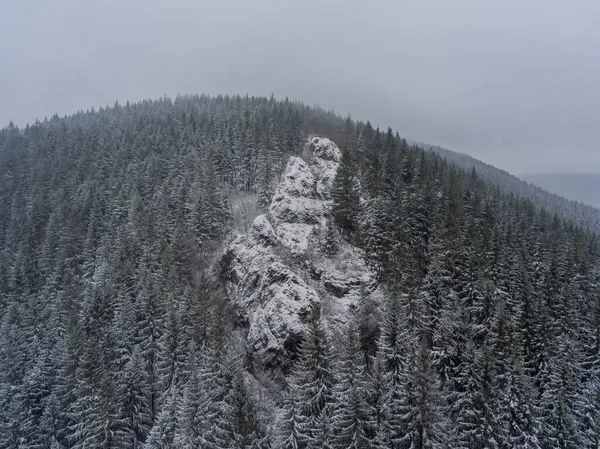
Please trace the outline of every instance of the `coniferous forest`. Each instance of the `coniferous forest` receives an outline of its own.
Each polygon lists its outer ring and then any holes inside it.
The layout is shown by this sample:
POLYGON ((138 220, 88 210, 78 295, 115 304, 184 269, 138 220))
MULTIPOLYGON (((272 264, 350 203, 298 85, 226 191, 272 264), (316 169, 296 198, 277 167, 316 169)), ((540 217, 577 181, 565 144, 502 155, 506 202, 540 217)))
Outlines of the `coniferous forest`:
MULTIPOLYGON (((574 221, 561 205, 549 211, 472 170, 466 170, 401 138, 397 133, 299 103, 259 97, 189 96, 108 107, 49 119, 19 129, 11 124, 0 131, 0 448, 354 448, 598 448, 600 441, 600 246, 592 229, 574 221), (226 287, 231 277, 223 250, 257 215, 266 213, 290 156, 306 157, 305 141, 316 134, 333 140, 342 152, 331 194, 330 229, 322 239, 322 257, 334 257, 346 244, 360 249, 384 294, 378 303, 364 295, 342 326, 333 324, 324 306, 315 303, 305 317, 303 338, 288 348, 288 363, 273 367, 256 363, 246 342, 248 325, 226 287)), ((306 263, 299 256, 289 264, 306 263)))

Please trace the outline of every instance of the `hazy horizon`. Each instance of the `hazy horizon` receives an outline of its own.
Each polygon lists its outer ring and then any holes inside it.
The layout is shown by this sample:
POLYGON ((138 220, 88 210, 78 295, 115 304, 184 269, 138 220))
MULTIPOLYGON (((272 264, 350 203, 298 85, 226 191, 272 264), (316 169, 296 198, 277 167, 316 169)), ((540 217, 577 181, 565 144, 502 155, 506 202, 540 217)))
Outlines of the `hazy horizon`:
POLYGON ((59 0, 53 3, 8 1, 5 10, 6 24, 0 31, 0 56, 5 63, 0 75, 0 127, 12 120, 19 126, 56 114, 63 115, 102 106, 180 94, 243 94, 287 97, 375 123, 385 129, 389 125, 405 137, 462 152, 514 173, 600 171, 600 156, 596 142, 596 127, 600 120, 600 93, 595 85, 600 74, 600 30, 596 25, 600 16, 600 4, 589 1, 569 2, 548 1, 480 3, 474 0, 454 2, 433 1, 399 5, 307 1, 289 5, 273 1, 215 3, 142 1, 118 2, 59 0))
POLYGON ((538 186, 552 193, 558 194, 568 199, 575 200, 594 207, 600 209, 600 173, 566 173, 536 173, 519 175, 519 178, 538 186))

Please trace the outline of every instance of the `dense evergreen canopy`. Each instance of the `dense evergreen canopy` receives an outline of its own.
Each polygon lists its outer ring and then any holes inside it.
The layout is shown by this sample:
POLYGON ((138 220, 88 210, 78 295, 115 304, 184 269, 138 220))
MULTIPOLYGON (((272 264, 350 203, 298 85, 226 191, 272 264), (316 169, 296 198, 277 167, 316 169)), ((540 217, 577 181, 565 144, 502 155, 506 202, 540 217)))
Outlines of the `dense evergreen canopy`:
MULTIPOLYGON (((600 430, 600 254, 597 237, 558 200, 555 210, 546 210, 472 171, 467 171, 386 131, 298 103, 265 98, 191 96, 121 105, 38 122, 21 130, 11 124, 0 132, 0 447, 21 448, 315 447, 350 448, 563 448, 598 447, 600 430), (337 142, 344 154, 334 186, 332 218, 343 236, 363 248, 389 294, 374 327, 368 303, 359 307, 344 336, 331 335, 315 307, 294 368, 274 403, 261 401, 260 386, 269 374, 253 372, 239 341, 235 317, 222 291, 215 259, 222 242, 253 212, 236 206, 241 198, 250 198, 259 210, 269 203, 277 178, 290 154, 300 155, 306 136, 321 133, 337 142)), ((329 236, 328 251, 335 251, 335 236, 329 236)))

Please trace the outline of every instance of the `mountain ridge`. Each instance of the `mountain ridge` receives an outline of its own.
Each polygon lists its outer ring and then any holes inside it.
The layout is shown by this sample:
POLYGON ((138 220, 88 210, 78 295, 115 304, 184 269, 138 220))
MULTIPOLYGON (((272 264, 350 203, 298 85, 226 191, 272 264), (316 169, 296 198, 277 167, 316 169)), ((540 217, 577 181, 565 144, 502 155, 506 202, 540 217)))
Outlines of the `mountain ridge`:
POLYGON ((535 173, 518 175, 526 181, 539 186, 549 191, 562 196, 571 200, 577 201, 591 206, 600 209, 600 173, 588 172, 557 172, 553 173, 535 173))
POLYGON ((587 204, 575 198, 566 198, 558 192, 551 192, 539 186, 522 179, 518 175, 512 174, 505 170, 493 166, 477 159, 467 154, 453 151, 435 145, 423 144, 424 149, 436 153, 466 170, 475 169, 480 176, 496 185, 504 191, 531 200, 541 207, 553 211, 577 224, 588 228, 600 235, 600 209, 593 204, 587 204))

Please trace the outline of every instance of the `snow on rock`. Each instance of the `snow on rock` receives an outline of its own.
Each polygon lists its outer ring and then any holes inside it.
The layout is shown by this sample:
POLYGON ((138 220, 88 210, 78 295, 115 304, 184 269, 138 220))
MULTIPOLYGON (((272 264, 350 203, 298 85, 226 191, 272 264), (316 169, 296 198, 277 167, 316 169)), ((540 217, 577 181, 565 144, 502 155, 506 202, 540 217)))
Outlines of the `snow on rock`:
POLYGON ((245 334, 248 357, 256 367, 276 373, 285 372, 292 362, 299 343, 303 337, 310 310, 316 304, 321 304, 322 314, 334 332, 346 323, 362 298, 369 297, 380 302, 382 293, 374 274, 367 265, 362 250, 342 241, 340 252, 331 258, 323 254, 321 241, 328 231, 331 204, 330 191, 341 157, 340 151, 330 139, 315 137, 307 141, 306 148, 312 152, 309 163, 298 157, 290 157, 267 214, 256 217, 250 230, 234 239, 226 248, 220 262, 221 274, 227 294, 235 309, 245 334))
MULTIPOLYGON (((282 176, 281 181, 276 190, 269 208, 269 218, 275 226, 284 223, 315 225, 323 223, 327 215, 328 211, 323 201, 317 199, 317 179, 313 174, 308 164, 299 157, 291 157, 282 176)), ((278 233, 283 240, 294 240, 290 237, 287 237, 278 233)), ((290 227, 283 227, 279 230, 284 233, 290 227)))
POLYGON ((326 138, 318 137, 314 137, 309 141, 308 146, 313 152, 315 159, 311 167, 312 171, 318 179, 317 188, 318 197, 328 201, 330 198, 333 181, 341 160, 341 152, 335 143, 326 138))
POLYGON ((303 223, 281 223, 277 228, 278 239, 280 243, 294 254, 303 254, 307 252, 309 248, 309 239, 315 229, 314 225, 303 223))
POLYGON ((295 198, 303 197, 304 198, 316 198, 316 179, 307 163, 299 157, 292 156, 289 160, 282 176, 282 180, 278 186, 274 199, 278 196, 282 197, 295 198))
POLYGON ((285 365, 292 357, 292 353, 303 333, 304 324, 311 310, 312 305, 320 302, 319 296, 307 283, 294 272, 282 264, 276 262, 267 267, 264 273, 261 288, 258 297, 258 307, 254 308, 250 320, 247 341, 250 352, 259 354, 261 358, 260 362, 264 367, 275 369, 285 365))
POLYGON ((277 243, 277 237, 273 228, 266 215, 260 215, 254 219, 252 226, 250 230, 250 238, 254 241, 259 242, 266 246, 273 245, 277 243))
POLYGON ((323 200, 317 198, 317 185, 319 180, 313 173, 309 165, 299 157, 291 157, 288 162, 279 184, 273 197, 269 210, 269 218, 279 239, 280 243, 296 254, 304 253, 308 247, 308 238, 315 226, 324 226, 329 212, 327 205, 323 200))

